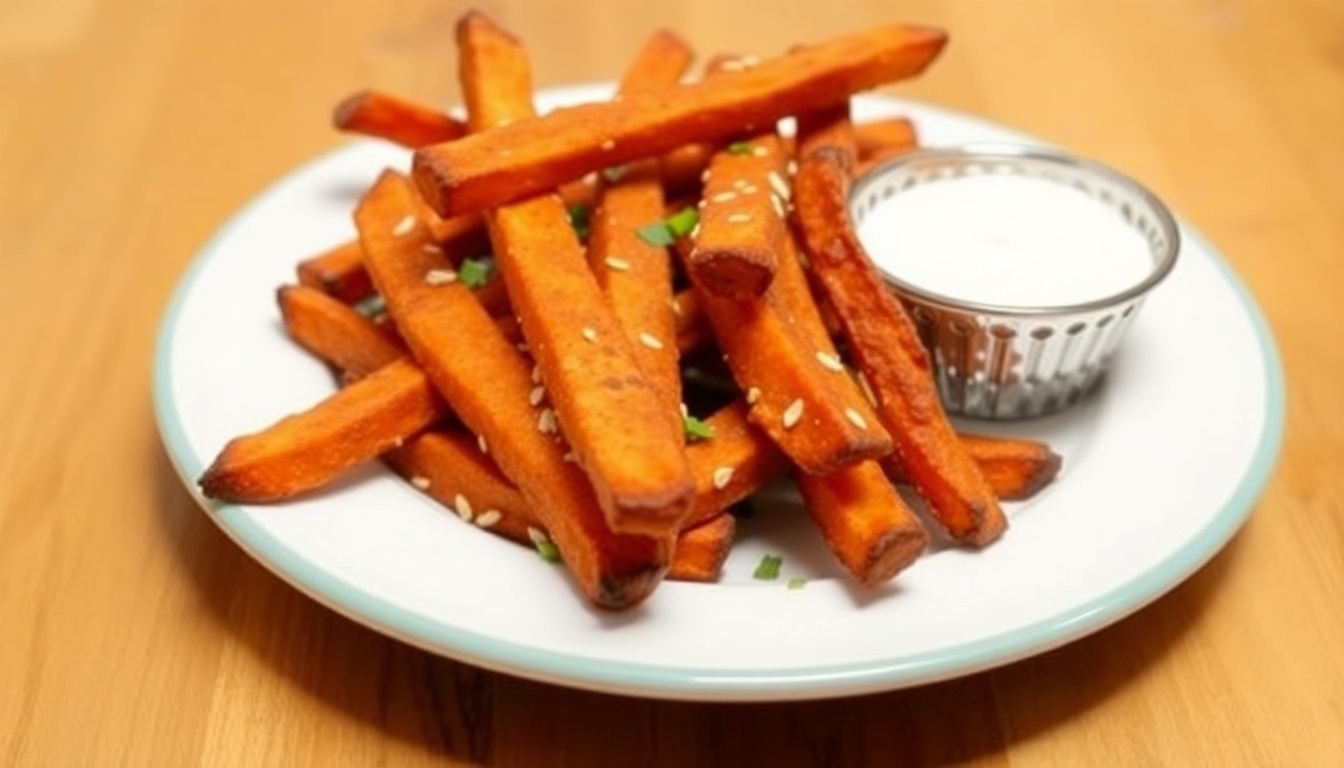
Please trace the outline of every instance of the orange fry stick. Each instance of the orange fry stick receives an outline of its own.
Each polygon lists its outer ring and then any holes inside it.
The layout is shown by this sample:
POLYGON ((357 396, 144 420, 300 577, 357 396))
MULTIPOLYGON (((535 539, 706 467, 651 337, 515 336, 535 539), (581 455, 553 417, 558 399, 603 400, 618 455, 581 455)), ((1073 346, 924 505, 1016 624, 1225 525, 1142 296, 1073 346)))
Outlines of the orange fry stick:
POLYGON ((852 230, 847 211, 848 173, 853 161, 840 149, 823 147, 804 152, 794 184, 796 213, 817 282, 837 316, 844 336, 875 397, 878 415, 896 439, 897 456, 908 480, 952 538, 980 547, 1000 537, 1008 522, 992 489, 956 435, 938 399, 926 353, 909 318, 883 282, 852 230))
POLYGON ((724 564, 730 553, 736 529, 736 520, 731 514, 723 513, 683 531, 678 537, 675 552, 667 577, 673 580, 695 582, 712 582, 718 580, 724 564))
POLYGON ((372 286, 364 269, 362 251, 356 239, 338 245, 326 251, 304 259, 298 263, 296 270, 299 283, 319 289, 348 303, 358 302, 372 294, 372 286))
POLYGON ((429 240, 427 230, 416 218, 415 195, 407 180, 386 172, 360 202, 355 216, 369 271, 404 339, 431 382, 467 426, 486 440, 492 459, 516 485, 555 545, 584 596, 593 604, 608 609, 628 608, 646 598, 664 574, 670 554, 671 536, 663 539, 612 533, 583 472, 565 458, 567 447, 550 433, 537 428, 548 426, 542 411, 528 403, 533 384, 530 363, 513 345, 503 339, 491 318, 461 282, 442 282, 432 278, 450 265, 444 255, 422 249, 429 240))
POLYGON ((834 555, 862 586, 871 587, 889 580, 917 559, 927 546, 928 534, 918 519, 902 499, 877 462, 863 461, 843 468, 830 475, 822 476, 796 475, 798 487, 810 515, 834 555))
POLYGON ((320 486, 345 471, 373 459, 433 421, 442 411, 432 406, 435 397, 424 377, 413 375, 414 365, 409 360, 394 363, 344 388, 308 410, 285 417, 264 430, 230 440, 197 482, 206 496, 231 502, 257 503, 285 499, 320 486))
MULTIPOLYGON (((543 196, 489 211, 487 218, 498 264, 561 430, 595 488, 611 529, 665 537, 676 530, 689 507, 694 487, 682 445, 682 434, 673 416, 660 407, 658 394, 642 374, 620 324, 586 265, 585 255, 556 196, 543 196)), ((479 13, 469 13, 457 27, 463 86, 471 129, 476 130, 533 116, 530 65, 520 43, 479 13)), ((640 338, 645 347, 674 346, 675 337, 658 338, 645 331, 640 338)))
MULTIPOLYGON (((967 434, 959 434, 959 440, 980 470, 989 486, 1000 500, 1022 500, 1035 495, 1056 477, 1062 465, 1062 457, 1045 443, 1029 439, 967 434)), ((903 469, 894 455, 884 461, 884 468, 895 483, 907 482, 903 469)))
MULTIPOLYGON (((649 159, 622 166, 600 190, 591 220, 588 253, 589 265, 629 342, 634 355, 659 400, 660 407, 680 430, 677 414, 681 401, 679 344, 648 345, 642 341, 645 337, 661 340, 680 339, 672 303, 672 269, 667 247, 652 244, 639 237, 637 227, 662 218, 665 201, 657 163, 649 159)), ((680 38, 664 31, 650 37, 622 78, 619 93, 624 94, 677 82, 691 61, 691 50, 680 38)))
POLYGON ((704 422, 714 436, 689 444, 687 451, 696 477, 696 493, 692 511, 687 520, 687 525, 695 525, 716 515, 726 508, 746 498, 768 483, 784 474, 790 467, 788 460, 761 432, 748 421, 746 403, 735 401, 709 416, 704 422))
POLYGON ((462 137, 466 132, 464 125, 444 112, 396 95, 376 90, 363 90, 343 99, 334 109, 332 119, 334 127, 340 130, 388 140, 412 149, 462 137))
POLYGON ((914 148, 918 142, 916 129, 911 120, 905 117, 893 117, 853 124, 853 137, 860 159, 864 160, 874 155, 894 150, 907 151, 914 148))
POLYGON ((543 192, 590 172, 640 158, 655 156, 690 142, 725 139, 740 132, 764 129, 785 116, 819 108, 846 95, 916 75, 938 56, 948 36, 940 30, 910 26, 882 26, 795 50, 742 71, 628 96, 618 101, 564 108, 535 119, 521 120, 416 151, 413 163, 415 180, 434 208, 445 215, 482 209, 543 192))
POLYGON ((782 142, 776 134, 769 133, 731 144, 713 155, 705 177, 699 212, 699 227, 694 237, 694 246, 687 258, 687 269, 694 273, 695 283, 718 295, 744 300, 761 296, 774 278, 777 258, 787 234, 784 219, 789 192, 785 174, 787 159, 782 142))
POLYGON ((302 285, 286 285, 277 290, 277 300, 287 332, 301 346, 315 356, 357 376, 364 376, 405 355, 405 349, 398 339, 387 333, 345 303, 314 288, 302 285))

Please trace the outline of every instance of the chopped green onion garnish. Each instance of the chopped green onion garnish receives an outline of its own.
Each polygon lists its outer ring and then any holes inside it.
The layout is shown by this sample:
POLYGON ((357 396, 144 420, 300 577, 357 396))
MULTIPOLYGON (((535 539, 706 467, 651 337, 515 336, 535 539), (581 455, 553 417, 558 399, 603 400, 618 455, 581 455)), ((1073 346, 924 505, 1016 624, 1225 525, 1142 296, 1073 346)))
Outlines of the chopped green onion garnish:
POLYGON ((780 568, 782 564, 782 556, 767 554, 763 555, 753 574, 754 579, 768 581, 778 579, 780 568))
POLYGON ((751 154, 753 150, 753 145, 748 142, 732 142, 727 148, 728 153, 732 155, 742 155, 751 154))
POLYGON ((698 210, 693 207, 687 207, 667 218, 666 223, 667 228, 675 238, 689 235, 698 223, 698 210))
POLYGON ((469 288, 478 288, 488 282, 491 272, 490 261, 486 258, 479 259, 464 259, 458 267, 458 276, 460 281, 469 288))
POLYGON ((611 183, 619 182, 626 174, 627 170, 626 166, 613 166, 603 170, 602 174, 605 180, 611 183))
POLYGON ((378 294, 374 294, 359 301, 355 306, 356 311, 367 318, 376 318, 386 313, 386 305, 382 296, 378 294))
POLYGON ((581 241, 586 241, 590 232, 590 221, 591 213, 589 207, 581 203, 569 206, 567 210, 570 223, 581 241))
POLYGON ((687 415, 683 415, 683 425, 684 433, 688 441, 692 441, 711 438, 715 435, 713 428, 703 421, 693 416, 687 415))
POLYGON ((807 580, 804 578, 799 577, 789 578, 786 585, 789 590, 798 590, 806 586, 807 580))
POLYGON ((542 539, 535 542, 536 549, 540 557, 548 562, 557 563, 561 561, 559 550, 549 539, 542 539))
POLYGON ((650 245, 657 247, 666 247, 672 245, 675 239, 665 223, 661 220, 638 228, 637 233, 640 238, 650 245))

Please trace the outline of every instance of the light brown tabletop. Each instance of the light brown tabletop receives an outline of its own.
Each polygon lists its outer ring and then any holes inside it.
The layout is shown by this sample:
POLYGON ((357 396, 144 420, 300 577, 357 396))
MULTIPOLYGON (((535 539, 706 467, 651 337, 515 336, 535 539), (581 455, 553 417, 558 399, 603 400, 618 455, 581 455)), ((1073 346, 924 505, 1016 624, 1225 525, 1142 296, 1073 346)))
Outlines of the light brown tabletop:
POLYGON ((449 2, 23 0, 0 4, 0 506, 0 764, 24 766, 127 765, 890 765, 894 764, 1316 766, 1344 762, 1344 436, 1339 296, 1344 270, 1344 7, 1332 0, 921 0, 899 3, 692 0, 659 4, 502 0, 481 7, 527 42, 540 86, 610 79, 655 26, 676 29, 704 53, 728 50, 765 54, 895 17, 947 27, 953 41, 931 72, 893 92, 997 120, 1124 169, 1156 190, 1222 252, 1262 307, 1283 358, 1288 406, 1282 456, 1246 527, 1207 566, 1149 607, 1081 641, 999 669, 913 689, 829 701, 736 705, 659 702, 571 690, 479 670, 399 643, 317 605, 252 560, 218 530, 177 478, 156 432, 151 393, 154 336, 172 289, 199 248, 235 210, 288 170, 348 141, 327 125, 335 101, 368 85, 439 103, 458 101, 452 27, 463 6, 449 2))

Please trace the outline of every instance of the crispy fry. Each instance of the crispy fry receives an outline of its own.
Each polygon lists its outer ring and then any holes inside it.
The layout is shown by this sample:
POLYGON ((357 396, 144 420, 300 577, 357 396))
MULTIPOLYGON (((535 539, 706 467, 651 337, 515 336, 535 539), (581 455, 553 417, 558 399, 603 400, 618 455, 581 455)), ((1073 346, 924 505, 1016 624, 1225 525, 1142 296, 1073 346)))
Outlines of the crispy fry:
POLYGON ((700 205, 699 227, 694 238, 694 247, 686 259, 687 269, 693 273, 696 284, 718 295, 739 299, 760 297, 774 278, 777 258, 787 234, 785 222, 788 188, 785 173, 787 159, 781 139, 772 132, 737 142, 714 154, 707 169, 700 205))
POLYGON ((918 142, 915 126, 909 118, 897 116, 853 124, 853 138, 860 160, 866 160, 875 155, 895 150, 906 151, 914 148, 918 142))
MULTIPOLYGON (((629 342, 634 356, 658 398, 659 406, 680 430, 678 411, 681 401, 679 344, 647 345, 640 340, 647 335, 660 340, 680 339, 672 304, 672 266, 667 248, 647 242, 638 236, 638 225, 662 218, 665 200, 656 161, 643 160, 612 170, 609 182, 600 189, 590 223, 588 263, 629 342)), ((618 93, 625 94, 677 82, 691 61, 691 51, 681 39, 664 31, 651 36, 623 77, 618 93)))
POLYGON ((458 282, 431 284, 426 276, 449 265, 444 256, 421 248, 428 240, 426 228, 416 220, 414 193, 405 179, 386 172, 360 202, 355 215, 369 270, 403 336, 429 379, 473 432, 484 437, 498 466, 517 486, 558 549, 584 596, 596 606, 613 609, 630 607, 647 597, 664 574, 670 554, 670 537, 661 539, 612 533, 598 506, 591 486, 578 466, 565 460, 565 444, 537 428, 542 411, 528 404, 533 385, 528 360, 500 335, 493 321, 467 289, 458 282))
POLYGON ((896 438, 897 456, 911 484, 952 538, 976 546, 984 546, 1000 536, 1008 523, 996 496, 956 435, 938 399, 927 357, 911 321, 883 281, 855 236, 847 214, 848 161, 842 149, 822 147, 805 152, 795 182, 795 210, 817 282, 837 316, 843 333, 876 399, 877 414, 896 438))
POLYGON ((343 99, 334 109, 332 119, 334 127, 340 130, 385 139, 412 149, 461 137, 466 133, 464 125, 444 112, 393 94, 376 90, 363 90, 343 99))
MULTIPOLYGON (((435 429, 418 435, 384 454, 385 462, 403 478, 453 512, 464 521, 525 546, 533 546, 538 525, 523 496, 498 469, 483 450, 484 443, 464 430, 435 429)), ((722 522, 712 519, 678 534, 667 578, 685 581, 713 581, 717 578, 731 543, 734 526, 731 516, 721 514, 722 522)))
POLYGON ((300 283, 319 289, 346 302, 353 303, 368 297, 372 292, 372 286, 364 269, 362 251, 357 240, 352 240, 333 247, 299 262, 296 268, 297 277, 300 283))
POLYGON ((723 565, 730 553, 736 528, 736 521, 732 514, 721 513, 705 521, 685 530, 678 536, 673 560, 667 578, 680 581, 711 582, 718 580, 723 565))
POLYGON ((339 369, 363 376, 401 357, 406 351, 399 339, 387 333, 345 303, 314 288, 302 285, 287 285, 277 290, 277 300, 287 332, 301 346, 318 358, 329 362, 339 369))
POLYGON ((715 516, 724 509, 744 499, 787 471, 790 465, 782 453, 755 427, 748 421, 746 403, 734 401, 708 417, 705 422, 713 434, 711 438, 695 442, 688 446, 687 453, 695 474, 696 486, 695 501, 686 524, 693 525, 715 516))
POLYGON ((431 405, 435 396, 423 377, 407 374, 416 371, 410 361, 401 361, 380 370, 333 394, 308 410, 284 418, 264 430, 230 440, 197 482, 206 496, 231 502, 256 503, 288 498, 321 485, 345 471, 373 459, 431 422, 438 413, 431 405))
MULTIPOLYGON (((487 216, 498 264, 561 429, 593 485, 612 529, 665 537, 675 530, 689 509, 694 487, 676 423, 660 406, 658 394, 643 375, 614 313, 604 300, 562 206, 554 196, 542 196, 490 211, 487 216)), ((472 130, 532 116, 530 67, 519 42, 478 13, 465 15, 458 29, 463 85, 472 130)), ((645 331, 640 338, 646 346, 674 345, 675 337, 658 338, 645 331)))
POLYGON ((714 331, 715 337, 740 388, 746 393, 750 418, 800 469, 811 474, 826 474, 855 461, 880 457, 892 449, 891 439, 833 353, 815 347, 808 336, 801 335, 796 323, 808 322, 805 308, 792 307, 787 303, 801 294, 795 290, 781 290, 776 284, 785 279, 806 282, 792 253, 779 261, 775 280, 762 298, 751 301, 739 301, 713 295, 697 286, 699 302, 714 331), (784 270, 798 270, 784 277, 784 270))
POLYGON ((947 38, 942 30, 909 26, 884 26, 798 49, 745 70, 630 96, 617 101, 572 107, 417 150, 413 163, 416 182, 435 209, 445 215, 477 210, 541 193, 587 173, 640 158, 655 156, 690 142, 723 139, 741 132, 763 129, 783 117, 821 107, 849 94, 918 74, 938 56, 947 38))
POLYGON ((825 476, 796 475, 798 487, 810 516, 821 532, 830 550, 861 586, 872 587, 889 580, 917 559, 927 546, 928 534, 918 519, 901 498, 876 461, 861 461, 825 476))
MULTIPOLYGON (((1062 465, 1062 457, 1047 444, 1037 440, 961 433, 958 438, 980 470, 991 489, 1000 500, 1022 500, 1035 495, 1056 477, 1062 465)), ((893 482, 906 482, 900 462, 893 456, 882 462, 893 482)))

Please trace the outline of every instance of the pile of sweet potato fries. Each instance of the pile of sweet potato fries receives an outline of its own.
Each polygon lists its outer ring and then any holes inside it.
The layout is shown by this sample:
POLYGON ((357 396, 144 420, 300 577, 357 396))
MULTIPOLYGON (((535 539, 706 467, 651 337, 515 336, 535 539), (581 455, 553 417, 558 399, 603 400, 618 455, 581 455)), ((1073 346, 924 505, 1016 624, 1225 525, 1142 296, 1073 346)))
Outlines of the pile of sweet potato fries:
POLYGON ((604 609, 625 609, 645 599, 662 579, 716 580, 734 537, 733 506, 781 475, 794 478, 809 514, 838 562, 863 586, 886 582, 920 556, 934 533, 973 548, 990 544, 1007 525, 999 501, 1030 496, 1055 476, 1061 458, 1041 441, 957 435, 938 401, 921 340, 856 240, 846 213, 847 185, 860 168, 915 146, 914 128, 903 118, 854 125, 848 111, 852 94, 919 74, 939 55, 947 37, 939 30, 906 26, 880 27, 790 51, 767 61, 720 55, 692 79, 693 51, 673 33, 653 33, 621 78, 614 99, 534 114, 530 63, 522 43, 485 16, 472 11, 458 21, 457 41, 466 120, 379 90, 359 93, 337 105, 334 123, 343 130, 393 141, 415 151, 409 173, 388 169, 373 182, 353 212, 358 239, 298 262, 297 283, 280 287, 277 298, 287 331, 300 346, 338 370, 342 386, 312 408, 230 441, 199 480, 205 495, 230 502, 272 503, 321 487, 351 468, 379 458, 468 523, 556 555, 585 599, 604 609), (895 485, 911 486, 927 509, 917 515, 895 485), (791 136, 776 126, 793 117, 791 136))

